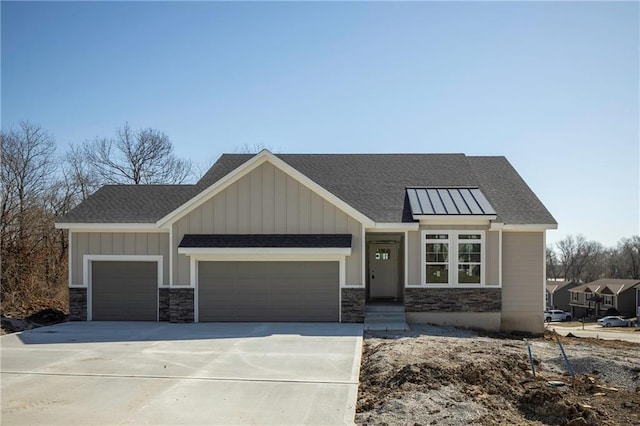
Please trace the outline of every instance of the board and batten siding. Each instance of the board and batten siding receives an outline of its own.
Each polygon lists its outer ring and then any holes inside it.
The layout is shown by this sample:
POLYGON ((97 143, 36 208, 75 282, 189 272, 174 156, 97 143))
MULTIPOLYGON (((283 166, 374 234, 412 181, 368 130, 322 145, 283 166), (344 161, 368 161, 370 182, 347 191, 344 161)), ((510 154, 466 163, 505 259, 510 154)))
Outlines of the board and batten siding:
POLYGON ((185 234, 294 234, 317 233, 323 234, 348 233, 353 235, 352 246, 352 254, 346 258, 346 285, 362 285, 362 224, 270 163, 264 163, 241 178, 173 224, 174 252, 174 285, 188 285, 190 278, 190 266, 189 257, 177 253, 177 246, 185 234))
POLYGON ((508 331, 517 330, 537 333, 543 331, 543 303, 545 279, 544 274, 544 232, 503 232, 503 276, 501 329, 508 331))
MULTIPOLYGON (((407 255, 408 265, 408 286, 414 286, 421 285, 421 270, 424 266, 424 261, 421 259, 422 245, 421 239, 422 231, 434 231, 438 230, 457 231, 466 230, 485 231, 485 284, 491 286, 495 286, 499 285, 499 233, 494 231, 488 231, 488 226, 468 225, 421 225, 418 231, 414 231, 408 232, 408 251, 407 255)), ((451 253, 454 253, 455 248, 451 247, 451 253)))
POLYGON ((72 285, 87 285, 83 281, 83 255, 163 255, 163 285, 169 285, 169 233, 153 233, 117 232, 113 233, 103 232, 71 232, 72 238, 71 244, 72 250, 72 285))

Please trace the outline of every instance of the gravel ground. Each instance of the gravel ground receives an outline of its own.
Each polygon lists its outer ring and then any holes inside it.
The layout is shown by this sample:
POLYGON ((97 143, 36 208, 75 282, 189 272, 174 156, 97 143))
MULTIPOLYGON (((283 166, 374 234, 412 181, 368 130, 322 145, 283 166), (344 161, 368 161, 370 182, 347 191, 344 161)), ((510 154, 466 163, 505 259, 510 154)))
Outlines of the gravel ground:
POLYGON ((640 425, 640 345, 628 342, 570 338, 560 338, 576 374, 575 380, 569 375, 554 334, 548 333, 542 338, 529 339, 536 369, 536 376, 532 376, 525 339, 504 335, 479 335, 471 331, 456 328, 414 325, 410 332, 367 334, 365 340, 356 419, 357 424, 457 425, 466 424, 603 425, 640 425), (563 383, 560 387, 550 386, 551 381, 563 383))

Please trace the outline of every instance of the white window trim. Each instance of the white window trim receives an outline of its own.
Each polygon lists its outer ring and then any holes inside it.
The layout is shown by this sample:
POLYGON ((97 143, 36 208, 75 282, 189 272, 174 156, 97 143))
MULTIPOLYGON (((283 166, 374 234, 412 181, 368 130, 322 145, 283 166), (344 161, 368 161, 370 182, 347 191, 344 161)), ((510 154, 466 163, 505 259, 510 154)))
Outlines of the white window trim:
POLYGON ((420 287, 437 288, 499 288, 499 286, 486 284, 486 270, 487 268, 486 255, 487 248, 486 243, 486 230, 428 230, 421 230, 420 240, 421 250, 420 266, 421 270, 421 283, 420 287), (448 234, 449 237, 447 241, 449 245, 449 282, 445 284, 440 283, 426 284, 426 234, 440 234, 448 234), (460 234, 480 234, 481 237, 479 241, 481 245, 481 267, 480 284, 475 284, 466 283, 462 284, 457 283, 458 271, 458 243, 460 234))
MULTIPOLYGON (((91 265, 91 261, 136 261, 157 262, 157 288, 169 288, 163 285, 163 255, 83 255, 83 286, 74 286, 87 289, 87 321, 92 321, 92 300, 91 265)), ((159 296, 157 291, 156 294, 156 306, 159 306, 159 296)), ((156 321, 158 321, 159 312, 156 312, 156 321)))

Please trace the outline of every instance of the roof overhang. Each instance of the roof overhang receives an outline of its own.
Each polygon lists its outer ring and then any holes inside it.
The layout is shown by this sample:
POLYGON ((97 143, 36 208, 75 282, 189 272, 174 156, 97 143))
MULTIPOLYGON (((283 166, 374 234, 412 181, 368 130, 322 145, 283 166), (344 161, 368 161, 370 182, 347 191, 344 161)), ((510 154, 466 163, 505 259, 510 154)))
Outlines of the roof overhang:
POLYGON ((491 230, 513 231, 520 232, 538 232, 555 229, 559 228, 557 224, 513 224, 497 223, 493 222, 495 223, 491 223, 491 230))
POLYGON ((491 221, 496 219, 496 215, 413 215, 414 219, 419 221, 420 224, 443 225, 489 225, 491 221))
POLYGON ((155 223, 55 223, 55 229, 66 229, 75 232, 168 232, 168 229, 159 228, 155 223))

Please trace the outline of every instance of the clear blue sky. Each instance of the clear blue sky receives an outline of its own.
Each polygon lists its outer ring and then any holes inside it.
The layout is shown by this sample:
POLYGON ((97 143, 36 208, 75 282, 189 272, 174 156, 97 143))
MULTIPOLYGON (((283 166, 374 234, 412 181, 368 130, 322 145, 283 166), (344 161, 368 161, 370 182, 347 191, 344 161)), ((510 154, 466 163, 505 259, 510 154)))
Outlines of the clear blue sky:
POLYGON ((168 133, 179 155, 201 163, 242 146, 260 144, 279 152, 461 152, 472 155, 505 155, 560 222, 559 230, 547 233, 550 243, 577 232, 611 247, 621 238, 639 233, 639 126, 639 3, 585 2, 374 3, 66 2, 1 2, 2 23, 2 128, 27 120, 41 125, 55 136, 61 153, 71 144, 111 134, 127 120, 134 128, 153 127, 168 133))

